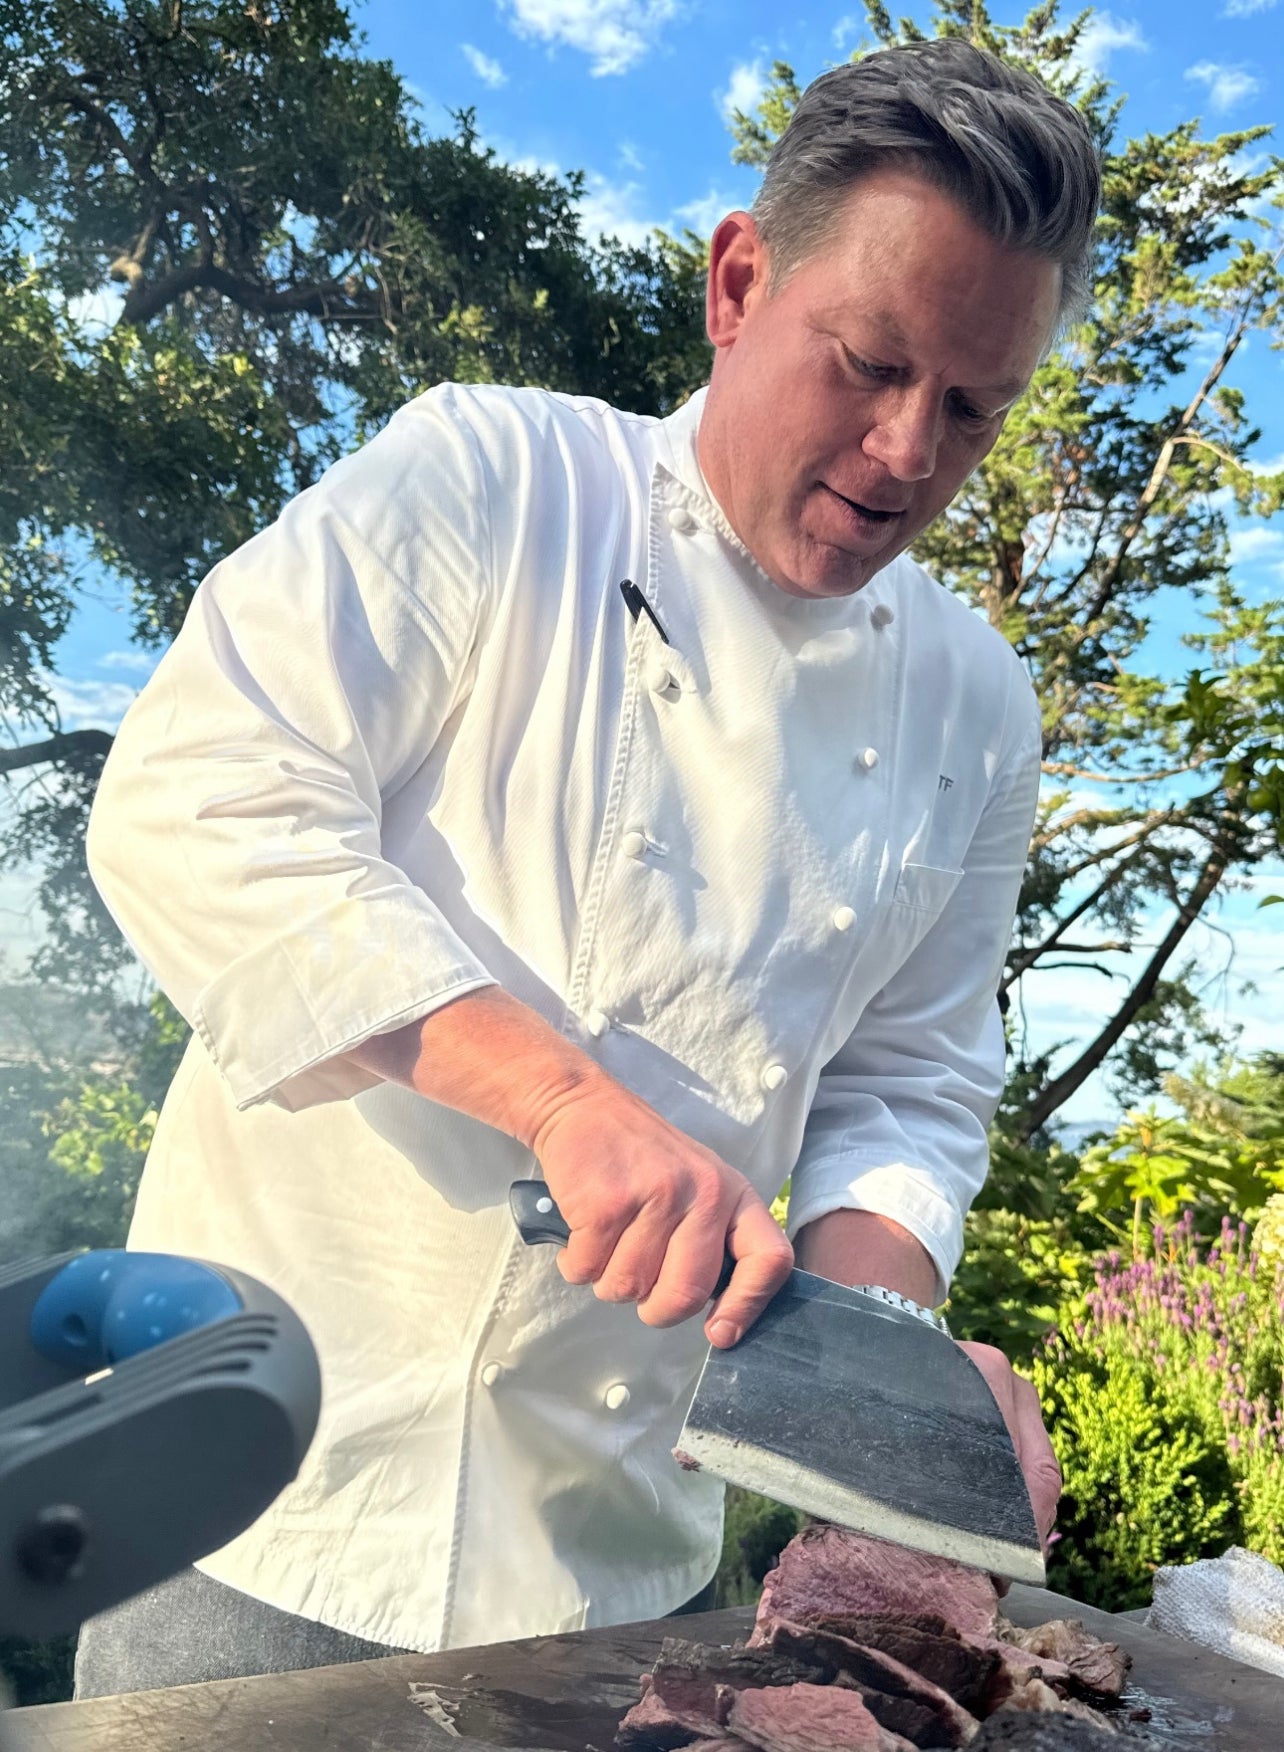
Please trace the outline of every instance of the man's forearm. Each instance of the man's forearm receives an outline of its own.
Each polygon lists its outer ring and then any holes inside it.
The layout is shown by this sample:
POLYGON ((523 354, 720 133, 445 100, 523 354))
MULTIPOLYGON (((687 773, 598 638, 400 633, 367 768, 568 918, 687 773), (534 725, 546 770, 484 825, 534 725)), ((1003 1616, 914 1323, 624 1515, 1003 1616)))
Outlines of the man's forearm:
POLYGON ((913 1235, 889 1218, 868 1211, 836 1210, 806 1225, 796 1237, 795 1250, 799 1267, 835 1282, 875 1284, 895 1291, 926 1307, 938 1301, 939 1287, 936 1267, 927 1251, 913 1235))
POLYGON ((459 997, 422 1019, 369 1039, 346 1055, 361 1067, 477 1119, 533 1148, 541 1129, 552 1112, 569 1095, 610 1081, 607 1073, 533 1010, 497 986, 488 986, 459 997))

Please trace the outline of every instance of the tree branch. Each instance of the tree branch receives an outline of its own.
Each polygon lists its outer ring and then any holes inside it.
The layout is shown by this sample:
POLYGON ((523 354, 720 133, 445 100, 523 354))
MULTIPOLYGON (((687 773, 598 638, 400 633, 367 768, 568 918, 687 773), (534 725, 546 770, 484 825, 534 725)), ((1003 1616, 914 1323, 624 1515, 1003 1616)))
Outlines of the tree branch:
POLYGON ((1227 854, 1219 840, 1214 846, 1191 889, 1179 907, 1174 922, 1154 952, 1141 975, 1109 1021, 1092 1042, 1067 1069, 1040 1089, 1019 1123, 1018 1140, 1026 1141, 1074 1094, 1101 1063, 1154 994, 1165 966, 1174 954, 1227 869, 1227 854))
POLYGON ((104 759, 113 744, 113 735, 99 729, 90 728, 60 733, 41 742, 0 750, 0 775, 46 763, 64 760, 71 756, 101 755, 104 759))

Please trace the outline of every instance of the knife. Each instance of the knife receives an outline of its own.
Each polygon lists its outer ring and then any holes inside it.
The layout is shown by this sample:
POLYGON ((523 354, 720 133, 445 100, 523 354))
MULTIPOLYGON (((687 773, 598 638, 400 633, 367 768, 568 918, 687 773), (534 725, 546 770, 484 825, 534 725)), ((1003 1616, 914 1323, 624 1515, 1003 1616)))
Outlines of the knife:
MULTIPOLYGON (((674 1455, 686 1470, 707 1469, 725 1480, 857 1531, 1036 1586, 1046 1585, 1043 1550, 1024 1478, 1004 1418, 984 1377, 950 1336, 943 1320, 890 1291, 867 1287, 847 1288, 796 1268, 749 1331, 730 1349, 709 1349, 674 1455)), ((515 1181, 509 1201, 519 1232, 529 1244, 569 1242, 570 1231, 544 1181, 515 1181)), ((735 1262, 728 1256, 714 1294, 725 1289, 735 1262)))

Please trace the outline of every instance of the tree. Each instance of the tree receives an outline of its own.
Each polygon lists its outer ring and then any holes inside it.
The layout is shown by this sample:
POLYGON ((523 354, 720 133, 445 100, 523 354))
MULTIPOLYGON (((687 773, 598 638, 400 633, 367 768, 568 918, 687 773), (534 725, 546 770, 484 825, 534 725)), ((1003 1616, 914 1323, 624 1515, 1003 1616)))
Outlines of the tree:
POLYGON ((452 138, 426 138, 402 82, 388 64, 365 58, 340 0, 0 0, 0 411, 15 442, 0 484, 0 710, 30 731, 0 755, 0 774, 17 775, 4 855, 42 859, 48 942, 37 970, 93 987, 109 980, 125 954, 86 877, 80 852, 85 814, 110 738, 97 731, 63 732, 46 672, 87 573, 105 567, 132 590, 138 641, 160 646, 178 629, 199 577, 409 396, 443 378, 539 384, 597 394, 642 411, 666 411, 705 374, 698 258, 674 239, 644 249, 584 240, 576 208, 584 181, 509 168, 481 143, 472 112, 461 112, 452 138), (86 313, 111 302, 120 288, 106 333, 86 313))
MULTIPOLYGON (((1284 343, 1284 296, 1279 231, 1270 211, 1284 205, 1284 163, 1251 161, 1269 130, 1257 128, 1204 139, 1193 120, 1164 135, 1123 140, 1106 82, 1079 71, 1074 55, 1091 13, 1061 23, 1053 0, 1013 27, 997 25, 977 0, 934 0, 935 34, 963 36, 1031 70, 1081 109, 1102 149, 1104 174, 1095 311, 1045 362, 986 462, 914 550, 941 581, 973 602, 1009 638, 1028 664, 1043 705, 1045 791, 1003 990, 1012 999, 1047 969, 1075 965, 1118 978, 1105 956, 1139 963, 1102 1007, 1102 1024, 1065 1065, 1020 1051, 1016 1070, 1026 1098, 1007 1118, 1015 1138, 1033 1138, 1097 1067, 1109 1061, 1120 1093, 1151 1089, 1191 1038, 1207 1038, 1186 946, 1191 928, 1239 876, 1284 844, 1283 604, 1247 605, 1230 569, 1227 507, 1266 516, 1284 505, 1284 475, 1256 472, 1248 459, 1259 434, 1229 370, 1250 335, 1284 343), (1205 619, 1193 642, 1217 664, 1180 678, 1147 673, 1142 645, 1166 592, 1180 592, 1205 619)), ((735 114, 736 159, 761 165, 800 96, 794 69, 780 62, 754 115, 735 114)), ((876 47, 924 37, 911 19, 894 26, 880 0, 866 0, 876 47)))

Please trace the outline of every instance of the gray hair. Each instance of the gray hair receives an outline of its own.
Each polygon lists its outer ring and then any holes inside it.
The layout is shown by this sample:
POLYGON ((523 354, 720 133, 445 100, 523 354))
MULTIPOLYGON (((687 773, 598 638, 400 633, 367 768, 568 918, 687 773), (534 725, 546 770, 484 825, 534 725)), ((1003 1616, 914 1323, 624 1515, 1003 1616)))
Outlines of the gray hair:
POLYGON ((888 48, 822 74, 807 87, 772 154, 751 211, 770 258, 770 286, 774 291, 803 260, 821 250, 857 180, 874 170, 899 168, 918 175, 954 200, 980 228, 1002 244, 1048 257, 1062 267, 1058 332, 1087 316, 1094 284, 1093 230, 1101 192, 1100 163, 1089 128, 1080 113, 1031 74, 955 36, 888 48))

